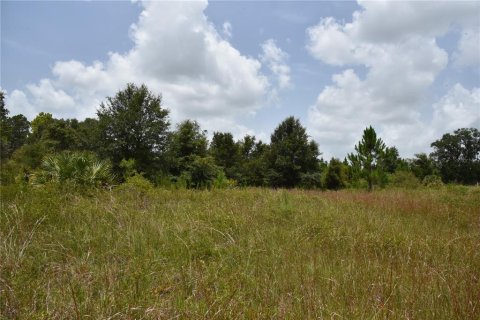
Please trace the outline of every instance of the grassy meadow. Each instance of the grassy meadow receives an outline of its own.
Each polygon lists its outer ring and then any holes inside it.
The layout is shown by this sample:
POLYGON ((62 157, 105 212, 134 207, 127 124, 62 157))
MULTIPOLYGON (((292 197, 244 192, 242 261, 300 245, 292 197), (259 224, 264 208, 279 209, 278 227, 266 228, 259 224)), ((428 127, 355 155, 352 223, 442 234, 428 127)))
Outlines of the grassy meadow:
POLYGON ((5 319, 480 319, 480 187, 446 187, 436 190, 384 190, 371 192, 347 190, 336 192, 260 189, 255 188, 205 191, 152 189, 124 185, 111 191, 66 192, 52 186, 33 187, 1 186, 0 245, 0 318, 5 319))

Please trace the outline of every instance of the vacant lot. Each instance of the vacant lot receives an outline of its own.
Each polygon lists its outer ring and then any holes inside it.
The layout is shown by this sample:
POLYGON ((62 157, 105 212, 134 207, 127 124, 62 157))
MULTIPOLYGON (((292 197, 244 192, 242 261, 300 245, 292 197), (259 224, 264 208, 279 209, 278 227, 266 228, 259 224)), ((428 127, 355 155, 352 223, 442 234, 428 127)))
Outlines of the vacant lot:
POLYGON ((240 318, 311 319, 480 319, 480 188, 451 187, 438 190, 389 190, 370 193, 359 191, 324 192, 252 189, 200 191, 155 189, 142 191, 138 188, 124 186, 110 192, 65 193, 52 187, 33 188, 3 187, 0 223, 0 317, 26 319, 167 319, 171 318, 210 319, 240 318))

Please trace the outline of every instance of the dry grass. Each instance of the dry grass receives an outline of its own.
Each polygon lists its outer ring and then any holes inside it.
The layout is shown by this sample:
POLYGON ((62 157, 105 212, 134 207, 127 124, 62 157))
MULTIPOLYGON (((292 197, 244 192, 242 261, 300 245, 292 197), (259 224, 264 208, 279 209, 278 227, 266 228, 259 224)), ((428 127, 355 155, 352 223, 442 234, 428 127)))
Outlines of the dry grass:
POLYGON ((312 319, 480 319, 480 189, 455 187, 438 190, 391 190, 369 193, 358 191, 325 192, 252 189, 238 190, 191 191, 121 189, 82 195, 65 193, 52 188, 39 189, 3 187, 0 221, 0 317, 8 319, 226 319, 245 318, 312 319))

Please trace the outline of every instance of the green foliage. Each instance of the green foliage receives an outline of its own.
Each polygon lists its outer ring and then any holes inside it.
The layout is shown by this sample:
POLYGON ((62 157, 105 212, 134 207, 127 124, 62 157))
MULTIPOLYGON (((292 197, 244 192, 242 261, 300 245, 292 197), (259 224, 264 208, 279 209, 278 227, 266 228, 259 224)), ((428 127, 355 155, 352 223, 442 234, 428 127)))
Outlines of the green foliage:
POLYGON ((310 173, 305 173, 301 174, 300 184, 299 186, 304 189, 320 189, 322 186, 322 176, 320 172, 308 172, 310 173))
POLYGON ((444 134, 442 138, 430 144, 435 149, 431 156, 439 168, 440 174, 444 182, 452 182, 470 184, 474 184, 480 182, 480 133, 478 129, 474 128, 463 128, 455 130, 453 134, 448 133, 444 134))
POLYGON ((377 179, 375 179, 375 171, 380 165, 381 158, 384 153, 385 145, 382 139, 378 138, 374 129, 370 126, 364 130, 362 139, 355 147, 356 154, 349 154, 347 158, 351 161, 351 166, 360 170, 362 174, 366 179, 368 183, 368 190, 372 191, 374 182, 382 175, 377 173, 377 179))
POLYGON ((54 151, 49 144, 43 141, 40 142, 25 144, 14 153, 11 159, 11 161, 30 171, 34 170, 40 166, 42 161, 45 156, 54 151))
POLYGON ((122 190, 139 192, 142 193, 146 193, 152 190, 153 190, 154 186, 152 182, 151 182, 147 179, 141 174, 135 172, 130 176, 127 177, 125 182, 120 187, 122 190))
POLYGON ((52 182, 60 184, 67 184, 75 186, 92 187, 96 187, 111 183, 113 179, 110 165, 107 161, 98 160, 94 154, 85 152, 79 152, 66 151, 48 156, 42 161, 41 168, 34 175, 33 184, 44 184, 48 182, 52 182))
POLYGON ((10 183, 23 181, 28 182, 29 175, 40 166, 44 157, 54 151, 44 141, 31 144, 25 144, 14 152, 10 159, 1 161, 0 183, 4 185, 10 183))
POLYGON ((1 89, 0 92, 0 121, 2 121, 6 119, 9 113, 9 112, 5 105, 5 94, 1 89))
POLYGON ((318 144, 310 139, 297 118, 289 117, 279 124, 271 136, 271 144, 266 144, 248 135, 236 142, 230 132, 214 132, 210 148, 206 133, 195 120, 187 120, 177 125, 175 132, 169 132, 168 110, 161 107, 161 96, 152 94, 145 85, 128 84, 126 88, 102 103, 98 111, 98 119, 86 119, 80 122, 75 119, 55 119, 51 113, 40 112, 30 124, 23 115, 10 116, 4 100, 5 94, 0 91, 0 185, 16 182, 28 182, 30 174, 39 168, 45 156, 66 150, 91 152, 112 163, 114 172, 122 181, 139 173, 158 186, 184 188, 209 188, 213 185, 219 188, 236 184, 243 186, 264 186, 311 189, 325 187, 337 190, 344 187, 359 188, 364 186, 370 190, 375 186, 385 187, 389 183, 395 186, 416 186, 410 170, 421 182, 428 176, 439 175, 445 183, 475 184, 480 182, 480 132, 474 128, 463 128, 447 134, 431 144, 435 151, 430 155, 417 154, 415 159, 405 160, 401 158, 396 147, 386 147, 371 126, 364 130, 361 141, 355 146, 355 152, 348 155, 343 164, 336 160, 328 165, 323 159, 319 160, 318 144))
POLYGON ((56 151, 71 150, 76 149, 77 142, 76 127, 78 125, 78 121, 74 119, 72 120, 57 119, 53 118, 52 114, 42 112, 31 122, 32 132, 30 136, 29 134, 28 140, 30 144, 41 143, 45 144, 51 149, 56 151))
POLYGON ((87 118, 83 121, 79 122, 75 128, 75 137, 76 135, 75 148, 77 150, 84 150, 94 152, 100 155, 102 145, 99 121, 97 119, 87 118))
POLYGON ((407 171, 397 171, 389 176, 389 184, 394 187, 410 189, 415 189, 419 187, 420 186, 420 182, 418 178, 411 172, 407 171))
POLYGON ((26 117, 20 114, 10 117, 8 117, 9 112, 5 105, 4 98, 4 93, 0 89, 0 163, 3 163, 6 159, 10 158, 14 151, 25 144, 30 128, 30 124, 26 118, 26 117))
POLYGON ((413 173, 416 177, 422 181, 426 176, 433 175, 437 172, 436 171, 435 165, 432 159, 428 155, 424 153, 419 153, 421 154, 415 154, 415 158, 411 160, 411 162, 410 166, 413 173))
POLYGON ((191 163, 188 168, 183 174, 184 178, 187 183, 187 187, 192 188, 200 189, 211 188, 214 182, 222 169, 215 165, 213 158, 208 156, 204 157, 194 156, 191 163))
POLYGON ((191 163, 198 157, 205 157, 207 153, 207 147, 208 143, 206 135, 206 131, 202 131, 199 125, 196 121, 187 120, 177 125, 177 130, 171 135, 169 143, 170 170, 173 175, 178 176, 184 171, 188 170, 191 163))
POLYGON ((240 158, 240 154, 239 145, 234 142, 233 135, 229 133, 214 132, 212 140, 210 146, 209 152, 214 159, 217 165, 223 168, 227 177, 231 179, 238 177, 237 171, 238 165, 240 158))
POLYGON ((271 142, 268 155, 269 177, 271 186, 292 188, 300 184, 302 174, 318 170, 318 158, 319 154, 318 145, 313 141, 309 141, 304 127, 302 127, 299 120, 292 117, 287 117, 275 130, 271 136, 271 142))
POLYGON ((381 164, 381 166, 386 173, 394 173, 400 165, 401 160, 399 154, 398 149, 395 147, 386 147, 383 153, 380 158, 381 164))
POLYGON ((40 139, 44 134, 44 132, 54 121, 53 117, 51 113, 40 112, 32 121, 31 123, 32 133, 32 137, 35 139, 40 140, 40 139))
POLYGON ((268 157, 269 146, 260 141, 256 142, 256 137, 247 135, 238 143, 239 146, 240 158, 237 170, 239 184, 243 186, 266 186, 268 182, 267 172, 268 170, 267 155, 268 157))
POLYGON ((330 161, 328 166, 325 172, 324 180, 324 184, 325 188, 332 190, 338 190, 346 187, 347 183, 347 178, 346 169, 343 163, 339 159, 332 158, 330 161))
POLYGON ((213 187, 216 189, 230 189, 236 187, 237 184, 235 180, 231 179, 228 179, 224 172, 220 170, 213 182, 213 187))
POLYGON ((168 117, 169 112, 161 107, 161 97, 151 93, 145 85, 138 87, 130 83, 124 90, 120 91, 113 97, 108 97, 106 103, 102 103, 98 111, 100 140, 103 154, 111 159, 117 171, 121 159, 134 159, 137 172, 143 172, 148 176, 153 175, 156 171, 161 170, 161 161, 165 151, 169 124, 168 117))
POLYGON ((126 181, 129 177, 135 176, 134 175, 138 174, 136 167, 135 159, 122 159, 119 165, 119 166, 123 172, 123 177, 126 181))
POLYGON ((0 126, 2 131, 1 136, 1 159, 5 159, 10 158, 13 152, 25 144, 30 128, 30 124, 26 118, 22 114, 7 118, 0 126))
POLYGON ((442 181, 441 177, 440 177, 436 175, 426 175, 422 181, 422 183, 423 185, 429 188, 439 188, 444 186, 444 184, 442 181))

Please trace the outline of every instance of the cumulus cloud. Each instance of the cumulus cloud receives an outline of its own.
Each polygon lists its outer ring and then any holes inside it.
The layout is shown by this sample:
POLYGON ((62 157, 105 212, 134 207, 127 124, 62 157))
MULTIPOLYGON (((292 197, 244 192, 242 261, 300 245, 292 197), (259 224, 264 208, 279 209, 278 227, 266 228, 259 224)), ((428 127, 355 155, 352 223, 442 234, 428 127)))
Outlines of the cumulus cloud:
POLYGON ((33 114, 35 113, 35 109, 30 103, 27 97, 23 91, 17 90, 15 90, 11 92, 13 93, 8 94, 7 92, 6 96, 7 102, 7 106, 15 106, 9 111, 13 114, 19 114, 28 115, 33 114))
MULTIPOLYGON (((323 150, 336 150, 336 155, 344 155, 352 149, 366 126, 373 125, 387 143, 396 145, 402 154, 409 156, 428 147, 428 143, 432 137, 447 130, 447 126, 434 125, 436 133, 429 128, 436 122, 441 124, 441 120, 423 119, 422 111, 429 107, 425 106, 428 91, 438 75, 448 65, 448 53, 437 45, 436 37, 445 34, 454 23, 467 26, 473 25, 479 7, 478 3, 456 3, 444 2, 440 4, 404 2, 359 2, 363 10, 353 13, 352 22, 347 23, 339 22, 330 17, 322 19, 318 24, 307 29, 308 42, 307 49, 313 57, 327 64, 338 66, 350 66, 350 68, 332 76, 332 83, 321 91, 315 103, 309 110, 309 127, 314 136, 324 146, 323 150), (361 77, 353 70, 358 66, 366 67, 366 75, 361 77)), ((472 98, 468 108, 461 113, 448 112, 448 121, 459 126, 466 126, 469 122, 461 115, 480 108, 478 101, 472 98)), ((454 106, 462 94, 451 94, 463 88, 458 84, 449 93, 450 100, 454 106)), ((458 52, 470 52, 468 48, 458 52)), ((446 119, 446 114, 439 118, 446 119)))
POLYGON ((478 25, 478 13, 480 9, 480 3, 473 1, 442 1, 433 3, 428 1, 376 1, 360 0, 359 3, 363 10, 353 13, 353 21, 349 26, 356 37, 369 42, 395 42, 410 36, 421 34, 425 36, 432 37, 440 36, 446 33, 453 24, 460 24, 464 26, 469 26, 478 25))
MULTIPOLYGON (((52 78, 42 80, 37 84, 31 84, 23 91, 16 91, 9 96, 9 105, 14 109, 24 110, 27 116, 31 118, 41 111, 53 112, 54 116, 83 118, 87 116, 93 116, 100 102, 105 100, 105 96, 112 96, 129 82, 144 83, 154 92, 163 96, 164 105, 170 109, 173 120, 178 121, 188 118, 195 118, 201 122, 208 118, 211 129, 215 129, 215 119, 225 118, 232 122, 238 115, 253 114, 260 108, 269 88, 268 79, 260 72, 261 64, 259 60, 244 56, 227 41, 223 39, 204 13, 207 6, 207 1, 181 2, 154 1, 156 2, 142 2, 143 10, 136 24, 132 25, 130 34, 135 46, 126 54, 110 53, 107 62, 95 62, 90 65, 75 60, 57 62, 52 69, 52 78)), ((231 32, 231 25, 224 25, 224 31, 231 32)))
POLYGON ((480 128, 480 88, 475 88, 471 90, 464 88, 461 84, 457 83, 438 102, 433 105, 434 114, 431 127, 437 131, 441 130, 448 131, 452 131, 461 127, 471 127, 480 128))
POLYGON ((359 44, 354 41, 354 37, 348 34, 348 29, 350 29, 351 24, 342 25, 336 21, 333 17, 322 18, 318 24, 307 29, 308 39, 307 48, 311 55, 320 60, 328 64, 341 66, 345 64, 352 64, 358 62, 356 56, 355 51, 366 50, 366 48, 362 48, 359 44))
POLYGON ((278 86, 281 89, 287 88, 291 85, 290 76, 290 68, 286 62, 288 58, 288 54, 278 47, 274 39, 269 39, 261 45, 262 48, 261 61, 266 64, 277 80, 278 86))

